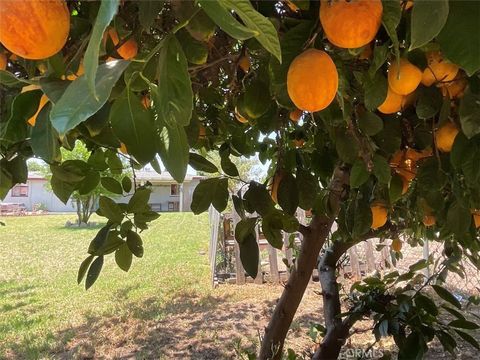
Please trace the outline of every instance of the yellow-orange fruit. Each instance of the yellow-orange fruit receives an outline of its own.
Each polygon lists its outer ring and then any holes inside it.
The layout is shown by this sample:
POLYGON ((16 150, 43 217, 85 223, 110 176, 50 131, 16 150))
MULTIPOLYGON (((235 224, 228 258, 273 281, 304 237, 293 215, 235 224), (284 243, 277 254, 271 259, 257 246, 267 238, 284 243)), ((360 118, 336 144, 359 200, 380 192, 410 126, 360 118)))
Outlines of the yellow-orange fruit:
POLYGON ((400 239, 394 239, 391 244, 392 251, 393 250, 397 252, 400 252, 402 248, 403 243, 402 242, 400 239))
POLYGON ((124 154, 128 154, 127 148, 125 144, 122 142, 121 141, 119 151, 124 154))
POLYGON ((387 218, 387 211, 386 207, 382 204, 381 203, 377 203, 372 205, 371 204, 372 219, 372 223, 371 228, 375 230, 381 227, 386 224, 387 218))
POLYGON ((66 42, 69 34, 70 26, 70 16, 65 0, 27 1, 13 0, 15 1, 1 0, 0 5, 0 42, 11 52, 27 59, 43 59, 54 55, 62 49, 66 42))
POLYGON ((452 148, 455 138, 459 132, 459 130, 456 125, 452 122, 448 122, 435 131, 435 142, 438 149, 443 152, 450 152, 452 148))
POLYGON ((436 219, 434 215, 430 215, 426 214, 428 215, 424 215, 422 221, 425 226, 428 227, 435 225, 436 221, 436 219))
POLYGON ((387 92, 387 96, 383 103, 378 107, 378 110, 382 113, 387 114, 391 114, 396 113, 402 110, 402 104, 404 103, 404 99, 405 97, 396 93, 389 87, 387 92))
POLYGON ((405 156, 407 159, 411 159, 415 163, 420 160, 424 158, 429 157, 433 155, 433 151, 430 147, 419 151, 411 148, 406 149, 405 156))
MULTIPOLYGON (((404 179, 408 182, 414 179, 416 175, 416 171, 415 162, 412 160, 407 158, 405 154, 407 154, 402 150, 398 150, 392 157, 390 161, 390 165, 394 170, 397 173, 404 179)), ((404 186, 405 188, 405 183, 404 186)))
POLYGON ((381 0, 336 0, 332 1, 326 0, 321 0, 320 11, 319 17, 324 31, 329 41, 336 46, 343 48, 359 48, 371 42, 375 37, 381 25, 383 10, 383 6, 381 0))
POLYGON ((420 69, 408 61, 408 60, 401 58, 399 66, 396 60, 393 60, 389 67, 388 74, 388 83, 390 88, 396 93, 400 95, 407 95, 413 92, 417 88, 420 83, 422 79, 422 73, 420 69))
POLYGON ((298 122, 301 117, 303 113, 301 110, 297 109, 295 109, 289 113, 289 117, 292 122, 298 122))
POLYGON ((458 78, 451 82, 447 83, 438 84, 443 96, 446 97, 448 96, 451 99, 459 98, 463 97, 468 81, 464 76, 457 77, 458 78))
POLYGON ((428 66, 423 72, 421 81, 424 86, 430 86, 436 83, 444 83, 452 81, 456 76, 459 70, 458 66, 452 63, 450 63, 444 60, 440 52, 436 51, 427 53, 428 66))
POLYGON ((151 104, 151 99, 148 95, 144 95, 141 100, 141 102, 144 108, 146 109, 150 108, 151 104))
POLYGON ((296 148, 300 148, 304 146, 305 140, 303 139, 294 139, 294 144, 296 148))
POLYGON ((44 94, 43 94, 40 99, 39 105, 37 111, 32 117, 27 120, 27 123, 33 127, 34 125, 35 127, 37 117, 42 109, 49 100, 47 96, 44 94))
POLYGON ((242 56, 239 60, 238 65, 242 70, 243 72, 248 73, 250 69, 250 64, 251 66, 250 60, 248 56, 242 56))
POLYGON ((296 57, 292 62, 289 68, 287 76, 287 88, 289 96, 298 109, 305 111, 314 112, 325 109, 334 100, 338 87, 338 73, 334 63, 331 58, 326 52, 315 49, 309 49, 296 57))
POLYGON ((247 119, 239 113, 237 109, 235 107, 235 118, 240 122, 246 124, 248 124, 248 119, 247 119))
MULTIPOLYGON (((134 38, 130 38, 117 49, 116 50, 119 55, 124 59, 129 60, 133 58, 137 55, 138 49, 138 45, 134 38)), ((117 31, 113 28, 109 28, 107 32, 111 39, 114 45, 117 46, 120 42, 117 31)), ((107 61, 108 63, 108 58, 107 61)))
POLYGON ((206 138, 206 128, 202 125, 200 125, 199 129, 199 133, 198 137, 199 139, 203 139, 206 138))
POLYGON ((4 53, 0 53, 0 70, 6 70, 7 64, 7 58, 5 54, 4 53))
POLYGON ((271 196, 272 200, 276 203, 278 203, 278 197, 277 199, 279 185, 284 175, 285 174, 281 171, 277 171, 273 178, 271 186, 271 196))
POLYGON ((472 213, 474 220, 475 227, 478 228, 480 227, 480 211, 478 210, 472 210, 472 213))

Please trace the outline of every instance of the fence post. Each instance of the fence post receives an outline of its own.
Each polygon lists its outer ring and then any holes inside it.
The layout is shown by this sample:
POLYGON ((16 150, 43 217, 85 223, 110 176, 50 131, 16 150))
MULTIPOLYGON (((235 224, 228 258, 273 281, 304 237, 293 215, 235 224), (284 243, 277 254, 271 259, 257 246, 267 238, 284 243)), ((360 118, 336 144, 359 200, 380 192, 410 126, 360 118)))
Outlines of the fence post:
MULTIPOLYGON (((234 246, 235 262, 236 280, 236 284, 239 285, 245 284, 245 271, 241 262, 240 255, 240 251, 239 246, 236 240, 234 238, 234 246)), ((232 212, 233 221, 234 229, 239 221, 239 216, 234 209, 232 212)))
MULTIPOLYGON (((429 243, 427 239, 424 239, 423 252, 423 258, 428 261, 429 255, 429 243)), ((428 264, 427 266, 424 270, 424 274, 427 280, 430 276, 430 267, 428 264)))

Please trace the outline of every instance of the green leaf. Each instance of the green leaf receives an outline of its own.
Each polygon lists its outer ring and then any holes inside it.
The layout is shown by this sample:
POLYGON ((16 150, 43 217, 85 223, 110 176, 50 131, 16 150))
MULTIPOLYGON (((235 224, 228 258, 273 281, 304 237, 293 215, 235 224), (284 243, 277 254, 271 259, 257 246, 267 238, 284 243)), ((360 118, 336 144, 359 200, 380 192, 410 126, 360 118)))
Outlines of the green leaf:
POLYGON ((143 106, 140 99, 131 91, 126 89, 119 98, 116 99, 112 106, 109 117, 113 132, 126 146, 129 154, 136 158, 141 164, 145 164, 151 161, 156 156, 156 148, 155 144, 156 136, 156 131, 152 111, 143 106))
POLYGON ((173 35, 166 38, 160 52, 157 70, 157 76, 160 80, 160 86, 150 83, 154 108, 159 120, 167 125, 167 127, 173 129, 179 126, 185 126, 189 124, 192 115, 193 105, 193 95, 187 60, 181 46, 176 37, 173 35))
POLYGON ((363 160, 361 159, 357 159, 353 165, 351 170, 350 179, 350 187, 355 188, 357 188, 364 184, 369 178, 370 174, 363 160))
POLYGON ((419 294, 415 297, 415 302, 416 306, 423 309, 428 313, 433 316, 437 316, 439 313, 437 308, 434 302, 430 299, 423 295, 419 294))
POLYGON ((286 173, 282 178, 279 184, 277 197, 278 199, 278 203, 287 214, 293 215, 296 211, 299 204, 299 198, 297 182, 295 177, 291 173, 286 173))
POLYGON ((112 174, 121 174, 123 170, 123 164, 116 152, 112 151, 107 151, 106 154, 107 160, 107 164, 112 174))
POLYGON ((387 184, 390 182, 391 178, 391 170, 388 162, 383 156, 376 154, 373 157, 373 172, 374 174, 377 178, 380 183, 387 184))
POLYGON ((13 74, 8 71, 4 70, 0 70, 0 84, 5 86, 8 87, 22 87, 32 83, 32 81, 30 81, 20 78, 18 78, 13 74))
POLYGON ((113 201, 113 200, 109 198, 104 196, 100 196, 99 203, 99 207, 103 216, 107 217, 108 219, 117 224, 120 224, 122 221, 124 216, 121 209, 118 204, 113 201))
POLYGON ((259 248, 257 242, 255 233, 251 233, 242 243, 239 244, 240 254, 240 258, 243 266, 248 275, 254 278, 256 277, 258 272, 259 256, 259 248))
POLYGON ((445 24, 447 20, 449 11, 449 4, 448 0, 440 0, 435 2, 433 7, 431 1, 417 1, 413 7, 411 18, 411 42, 409 51, 420 47, 428 43, 438 35, 445 24))
MULTIPOLYGON (((105 1, 102 1, 97 15, 95 21, 87 48, 85 52, 84 59, 85 76, 79 78, 84 78, 85 88, 82 90, 87 90, 88 95, 94 100, 97 96, 97 91, 101 97, 102 90, 98 81, 98 77, 101 77, 100 72, 97 71, 99 67, 98 62, 100 51, 100 47, 105 30, 110 23, 117 12, 119 4, 119 0, 109 0, 105 1)), ((81 94, 83 96, 87 95, 77 91, 77 96, 81 94)), ((62 131, 57 126, 57 130, 62 133, 67 131, 62 131)), ((78 80, 77 78, 74 83, 78 80)))
POLYGON ((266 239, 274 248, 281 249, 283 245, 282 232, 281 232, 283 225, 282 219, 280 211, 273 211, 264 216, 262 222, 262 230, 266 239))
POLYGON ((452 320, 448 325, 450 327, 452 327, 464 329, 469 329, 474 330, 480 328, 480 326, 470 321, 462 319, 452 320))
POLYGON ((235 11, 249 29, 254 30, 256 34, 255 37, 262 46, 269 52, 278 59, 279 62, 282 62, 280 45, 277 32, 272 22, 254 9, 254 8, 249 0, 221 0, 226 6, 235 11))
POLYGON ((127 193, 129 193, 131 191, 132 187, 132 183, 131 179, 127 176, 126 176, 122 178, 122 183, 121 183, 123 190, 127 193))
POLYGON ((371 136, 378 134, 383 128, 383 120, 378 116, 372 112, 366 111, 359 117, 358 122, 359 129, 365 134, 371 136))
POLYGON ((432 285, 432 287, 439 297, 453 305, 459 309, 461 309, 461 305, 460 303, 448 290, 441 286, 437 285, 432 285))
POLYGON ((162 9, 164 4, 164 0, 143 0, 138 3, 139 11, 138 15, 140 23, 144 29, 148 31, 153 24, 155 19, 159 14, 162 9))
POLYGON ((378 107, 385 101, 387 94, 388 87, 388 83, 386 78, 381 72, 377 72, 373 77, 365 76, 364 85, 365 92, 364 96, 364 100, 366 108, 373 111, 378 107))
POLYGON ((259 214, 265 216, 274 209, 274 203, 270 195, 264 185, 260 184, 253 181, 249 183, 249 188, 244 195, 244 199, 249 206, 249 207, 246 206, 247 209, 251 208, 259 214))
POLYGON ((224 178, 212 178, 201 181, 196 187, 193 194, 191 208, 195 215, 207 211, 211 203, 217 211, 222 212, 226 208, 229 196, 228 189, 228 179, 224 178))
POLYGON ((181 29, 176 35, 178 39, 181 44, 187 60, 190 63, 197 65, 201 65, 206 63, 208 58, 209 50, 207 43, 198 40, 192 37, 187 30, 181 29))
POLYGON ((338 133, 336 139, 335 143, 337 152, 340 158, 347 163, 351 164, 355 162, 357 158, 358 154, 358 146, 356 142, 349 136, 343 133, 338 133))
POLYGON ((476 1, 450 1, 449 6, 450 7, 447 22, 438 36, 437 39, 440 44, 443 55, 449 60, 463 68, 470 77, 480 69, 480 35, 478 28, 478 20, 480 17, 480 4, 476 1))
POLYGON ((144 251, 143 246, 143 242, 140 236, 134 231, 130 230, 127 234, 127 238, 126 243, 128 247, 132 254, 139 258, 143 257, 144 251))
POLYGON ((33 116, 37 111, 42 93, 41 91, 37 90, 33 91, 28 91, 17 95, 13 101, 11 107, 10 116, 6 122, 7 123, 0 123, 1 125, 0 137, 2 141, 7 141, 13 143, 24 140, 28 134, 28 127, 27 120, 33 116))
POLYGON ((230 176, 235 177, 239 176, 239 174, 238 170, 236 166, 230 159, 228 153, 222 153, 221 158, 221 167, 222 169, 225 173, 226 174, 230 176))
POLYGON ((74 80, 68 87, 63 95, 55 104, 50 114, 50 118, 54 127, 60 134, 64 134, 86 120, 100 109, 105 104, 109 97, 113 87, 129 63, 128 61, 119 60, 99 65, 95 82, 96 93, 97 97, 93 96, 88 87, 86 76, 81 76, 74 80))
POLYGON ((470 227, 471 222, 472 218, 469 209, 463 206, 458 202, 454 202, 448 210, 447 217, 447 225, 450 230, 457 236, 461 237, 465 235, 470 227))
POLYGON ((99 172, 94 170, 90 170, 85 177, 78 188, 78 192, 80 195, 84 195, 88 194, 94 190, 98 185, 100 182, 100 174, 99 172))
POLYGON ((257 35, 257 32, 242 25, 233 15, 226 6, 226 4, 222 1, 198 0, 198 2, 207 15, 225 32, 232 37, 239 40, 245 40, 257 35))
POLYGON ((120 269, 121 269, 126 272, 130 269, 132 262, 132 257, 133 259, 132 253, 126 243, 124 243, 116 250, 115 255, 115 260, 120 269))
POLYGON ((368 73, 371 77, 380 69, 387 59, 388 51, 389 50, 387 44, 382 44, 384 45, 375 45, 373 52, 373 58, 372 63, 369 69, 368 73))
POLYGON ((257 217, 252 217, 254 218, 248 218, 240 220, 237 224, 235 228, 235 237, 236 241, 240 244, 244 242, 247 238, 253 234, 255 237, 255 227, 257 223, 257 217))
POLYGON ((391 178, 389 186, 389 195, 390 201, 392 204, 398 200, 402 196, 403 188, 403 180, 401 176, 397 174, 394 174, 391 178))
POLYGON ((129 213, 139 213, 148 210, 148 203, 150 196, 151 192, 152 191, 146 188, 138 188, 133 195, 129 200, 127 208, 129 213))
POLYGON ((399 49, 399 42, 396 30, 400 22, 402 13, 400 2, 388 0, 382 0, 383 8, 382 23, 393 44, 395 53, 397 60, 400 56, 399 49))
POLYGON ((75 189, 76 185, 66 181, 62 180, 54 174, 51 179, 50 183, 52 188, 52 190, 57 197, 66 205, 71 195, 75 189))
POLYGON ((42 77, 40 80, 40 85, 42 90, 52 103, 56 103, 63 95, 65 91, 71 82, 67 80, 62 80, 42 77))
POLYGON ((107 176, 108 177, 102 177, 101 180, 101 184, 106 190, 116 194, 122 195, 123 193, 123 189, 121 184, 115 179, 107 176))
POLYGON ((315 196, 319 190, 319 184, 317 178, 307 171, 300 169, 297 172, 297 176, 296 178, 298 186, 299 207, 305 210, 309 210, 314 207, 315 196))
POLYGON ((450 334, 445 331, 440 330, 436 332, 436 335, 442 345, 444 349, 452 354, 454 354, 454 349, 456 348, 457 344, 455 340, 450 334))
POLYGON ((187 170, 189 159, 189 146, 184 126, 177 125, 173 127, 166 126, 161 130, 158 147, 159 154, 165 167, 175 180, 179 183, 183 183, 187 170))
POLYGON ((416 109, 417 116, 421 119, 427 119, 431 118, 437 114, 440 110, 442 106, 443 101, 442 96, 438 88, 434 87, 422 87, 419 92, 419 97, 417 102, 416 109))
POLYGON ((88 290, 96 281, 97 280, 103 266, 104 260, 104 256, 99 256, 94 260, 89 269, 87 275, 85 283, 85 289, 88 290))
POLYGON ((428 262, 426 259, 423 259, 419 260, 413 264, 409 266, 409 271, 411 272, 415 272, 422 269, 426 268, 428 266, 428 262))
POLYGON ((52 126, 49 117, 51 108, 51 104, 47 103, 38 114, 35 125, 32 129, 30 142, 34 154, 49 163, 53 162, 58 157, 60 153, 58 134, 52 126))
POLYGON ((368 202, 363 200, 357 200, 355 205, 354 216, 354 223, 352 231, 352 237, 356 238, 366 233, 370 230, 372 223, 372 213, 370 209, 370 206, 368 202))
POLYGON ((480 95, 472 93, 468 88, 460 102, 459 114, 460 118, 460 122, 462 127, 462 131, 469 139, 478 134, 480 134, 480 95))
POLYGON ((202 156, 198 154, 194 153, 189 153, 189 165, 194 169, 198 171, 210 173, 216 173, 218 172, 218 168, 211 162, 206 159, 202 156))
POLYGON ((467 333, 457 329, 454 329, 457 334, 464 340, 469 343, 475 348, 478 350, 480 350, 480 345, 479 343, 474 337, 467 333))
POLYGON ((94 255, 89 255, 81 264, 78 272, 77 279, 77 284, 80 284, 84 277, 90 265, 94 258, 94 255))

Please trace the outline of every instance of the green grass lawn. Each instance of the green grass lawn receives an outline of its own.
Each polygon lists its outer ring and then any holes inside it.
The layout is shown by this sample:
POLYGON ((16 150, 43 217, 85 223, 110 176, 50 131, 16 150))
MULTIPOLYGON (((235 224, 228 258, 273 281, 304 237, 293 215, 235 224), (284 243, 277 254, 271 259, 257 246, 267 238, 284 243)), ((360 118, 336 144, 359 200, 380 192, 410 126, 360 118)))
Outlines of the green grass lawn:
POLYGON ((8 218, 3 219, 7 226, 0 228, 0 357, 30 358, 49 357, 53 349, 60 347, 76 334, 74 328, 90 319, 106 316, 125 316, 139 309, 134 304, 155 304, 154 311, 145 311, 136 316, 160 319, 166 315, 165 305, 180 296, 204 296, 211 291, 207 250, 209 235, 208 216, 195 216, 190 213, 162 214, 143 235, 145 254, 141 260, 135 258, 129 273, 122 272, 116 265, 112 255, 107 257, 101 275, 93 287, 87 293, 82 285, 76 285, 77 270, 86 253, 89 242, 99 229, 76 229, 63 227, 67 220, 74 220, 74 214, 8 218))

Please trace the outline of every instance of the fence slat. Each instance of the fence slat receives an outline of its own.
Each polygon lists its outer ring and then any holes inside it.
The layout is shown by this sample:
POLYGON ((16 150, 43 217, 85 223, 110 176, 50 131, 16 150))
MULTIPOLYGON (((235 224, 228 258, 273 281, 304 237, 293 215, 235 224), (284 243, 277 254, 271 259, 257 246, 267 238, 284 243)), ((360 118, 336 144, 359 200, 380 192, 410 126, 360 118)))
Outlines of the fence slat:
POLYGON ((373 272, 375 269, 375 258, 373 246, 371 242, 371 238, 370 240, 365 241, 364 245, 365 251, 366 260, 367 268, 367 272, 373 272))
POLYGON ((257 243, 257 245, 259 249, 259 255, 258 270, 256 278, 254 279, 254 283, 257 284, 263 284, 263 273, 261 265, 261 257, 260 238, 258 224, 255 228, 257 243))
POLYGON ((277 249, 273 248, 269 243, 267 247, 269 255, 270 273, 271 280, 274 284, 279 282, 279 275, 277 257, 277 249))
MULTIPOLYGON (((240 255, 240 251, 239 246, 236 240, 235 239, 234 244, 235 262, 236 280, 236 284, 239 285, 245 284, 245 271, 241 262, 240 255)), ((233 212, 233 220, 234 228, 235 228, 240 219, 239 220, 239 215, 234 210, 233 212)))

